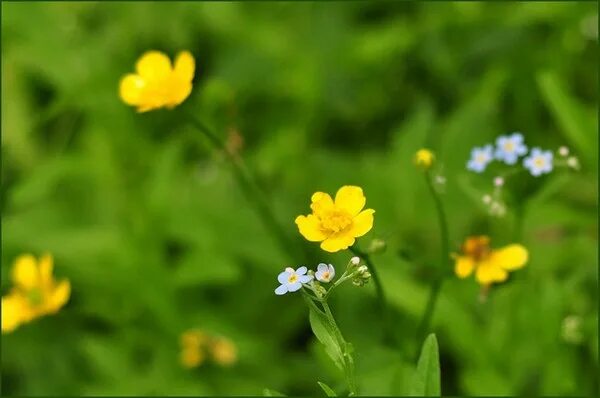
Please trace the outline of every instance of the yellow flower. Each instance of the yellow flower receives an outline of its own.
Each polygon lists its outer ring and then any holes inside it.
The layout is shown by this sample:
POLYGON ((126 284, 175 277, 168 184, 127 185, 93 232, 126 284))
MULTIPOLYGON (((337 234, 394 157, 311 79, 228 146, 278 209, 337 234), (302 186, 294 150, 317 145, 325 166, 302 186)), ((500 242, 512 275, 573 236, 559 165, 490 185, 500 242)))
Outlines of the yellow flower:
POLYGON ((218 364, 222 366, 230 366, 234 364, 237 360, 237 350, 235 345, 228 339, 221 337, 214 340, 211 345, 211 352, 213 360, 218 364))
POLYGON ((22 255, 17 258, 12 269, 12 279, 14 286, 7 296, 2 297, 2 333, 8 333, 14 330, 19 326, 41 316, 55 313, 66 304, 70 296, 70 284, 68 280, 56 282, 52 276, 53 266, 53 258, 49 255, 43 255, 38 262, 33 255, 22 255))
POLYGON ((435 158, 434 154, 429 150, 427 149, 421 149, 416 152, 414 160, 416 165, 425 169, 426 169, 430 168, 435 158))
POLYGON ((164 107, 170 109, 182 103, 191 93, 195 67, 195 61, 191 53, 184 51, 179 53, 175 61, 174 67, 172 67, 170 59, 163 53, 156 51, 148 51, 136 62, 136 74, 126 74, 120 81, 119 93, 122 100, 127 104, 137 107, 138 112, 144 112, 164 107))
POLYGON ((337 191, 334 202, 329 194, 321 192, 317 192, 312 195, 311 202, 312 214, 305 216, 298 216, 295 221, 301 234, 308 240, 314 242, 321 242, 320 248, 331 253, 346 249, 354 244, 356 238, 364 235, 373 227, 373 216, 374 210, 370 209, 362 210, 366 203, 366 199, 361 188, 356 186, 343 186, 337 191))
POLYGON ((526 248, 519 244, 511 244, 499 249, 491 249, 489 245, 489 238, 486 236, 477 236, 467 238, 462 247, 462 255, 455 255, 455 273, 460 278, 466 278, 475 271, 476 280, 482 285, 489 285, 496 282, 502 282, 506 280, 509 272, 522 268, 528 262, 528 252, 526 248))

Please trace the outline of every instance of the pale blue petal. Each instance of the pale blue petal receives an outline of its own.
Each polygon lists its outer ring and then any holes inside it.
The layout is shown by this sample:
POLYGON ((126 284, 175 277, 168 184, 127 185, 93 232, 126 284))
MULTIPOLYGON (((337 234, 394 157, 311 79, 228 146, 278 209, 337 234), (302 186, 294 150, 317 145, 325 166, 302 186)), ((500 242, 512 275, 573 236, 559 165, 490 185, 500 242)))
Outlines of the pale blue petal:
POLYGON ((322 270, 318 270, 315 274, 315 278, 319 281, 323 281, 323 273, 326 272, 322 270))
POLYGON ((302 283, 298 281, 299 282, 297 282, 290 284, 287 285, 287 289, 289 292, 293 292, 297 291, 302 287, 302 283))
POLYGON ((320 263, 317 267, 317 272, 326 272, 328 269, 327 264, 323 263, 320 263))
POLYGON ((288 292, 288 286, 283 284, 281 285, 275 289, 275 294, 278 295, 283 295, 288 292))
POLYGON ((311 281, 313 278, 312 276, 306 275, 302 275, 300 276, 299 277, 299 282, 303 283, 307 283, 311 281))
POLYGON ((303 266, 300 267, 296 270, 296 274, 301 275, 302 275, 306 274, 307 270, 307 267, 303 266))
POLYGON ((331 264, 330 263, 328 267, 329 269, 330 277, 332 280, 335 276, 335 269, 333 265, 331 264))
POLYGON ((286 271, 284 271, 279 274, 277 278, 279 283, 283 284, 287 282, 290 276, 290 273, 286 271))

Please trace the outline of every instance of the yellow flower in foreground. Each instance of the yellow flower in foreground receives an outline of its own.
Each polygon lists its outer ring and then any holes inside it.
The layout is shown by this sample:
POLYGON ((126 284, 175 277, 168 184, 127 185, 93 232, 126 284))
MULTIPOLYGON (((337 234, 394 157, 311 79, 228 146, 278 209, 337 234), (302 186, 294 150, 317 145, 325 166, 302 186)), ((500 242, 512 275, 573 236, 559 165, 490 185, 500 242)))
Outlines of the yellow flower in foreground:
POLYGON ((22 255, 17 258, 12 269, 12 279, 14 286, 7 296, 2 297, 2 333, 7 333, 13 331, 20 325, 42 316, 58 312, 67 302, 70 296, 70 285, 69 280, 55 281, 52 275, 53 267, 53 258, 49 255, 43 255, 38 262, 33 255, 22 255))
POLYGON ((305 216, 298 216, 295 221, 301 234, 308 240, 314 242, 321 242, 320 248, 331 253, 346 249, 354 244, 356 238, 365 235, 373 226, 373 216, 374 210, 370 209, 362 210, 366 203, 366 199, 361 188, 356 186, 343 186, 337 192, 334 201, 328 193, 317 192, 312 195, 311 204, 312 214, 305 216))
POLYGON ((423 168, 428 169, 432 164, 435 158, 434 154, 429 150, 427 149, 421 149, 416 152, 414 160, 416 165, 423 168))
POLYGON ((502 282, 506 280, 508 276, 508 272, 521 268, 528 262, 528 252, 526 248, 519 244, 511 244, 499 249, 491 249, 489 245, 489 238, 486 236, 476 236, 467 238, 462 247, 462 255, 455 255, 455 273, 460 278, 466 278, 475 271, 476 280, 483 285, 488 285, 497 282, 502 282))
POLYGON ((195 61, 191 53, 185 51, 178 54, 173 67, 170 60, 164 53, 156 51, 148 51, 136 62, 136 74, 126 74, 120 81, 119 93, 122 100, 127 104, 137 107, 138 112, 144 112, 164 107, 170 109, 182 103, 191 93, 195 67, 195 61))

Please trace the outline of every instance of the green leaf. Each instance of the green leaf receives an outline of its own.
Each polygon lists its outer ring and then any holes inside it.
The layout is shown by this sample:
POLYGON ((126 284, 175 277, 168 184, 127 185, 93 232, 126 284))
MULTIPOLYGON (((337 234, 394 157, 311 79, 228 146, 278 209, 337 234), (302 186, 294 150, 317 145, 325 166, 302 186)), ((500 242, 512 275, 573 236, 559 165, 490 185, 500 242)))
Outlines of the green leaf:
POLYGON ((328 397, 335 397, 337 396, 333 389, 323 382, 317 381, 318 385, 321 387, 328 397))
POLYGON ((415 396, 441 396, 439 357, 437 340, 434 334, 430 334, 426 339, 423 345, 417 366, 416 372, 412 382, 410 395, 415 396))
POLYGON ((266 388, 263 391, 263 396, 271 397, 274 396, 285 396, 285 395, 275 390, 266 388))
POLYGON ((321 343, 325 346, 325 350, 330 357, 334 362, 338 368, 343 369, 344 365, 343 352, 335 337, 335 332, 326 317, 322 314, 311 308, 310 307, 309 318, 310 324, 314 334, 321 343))

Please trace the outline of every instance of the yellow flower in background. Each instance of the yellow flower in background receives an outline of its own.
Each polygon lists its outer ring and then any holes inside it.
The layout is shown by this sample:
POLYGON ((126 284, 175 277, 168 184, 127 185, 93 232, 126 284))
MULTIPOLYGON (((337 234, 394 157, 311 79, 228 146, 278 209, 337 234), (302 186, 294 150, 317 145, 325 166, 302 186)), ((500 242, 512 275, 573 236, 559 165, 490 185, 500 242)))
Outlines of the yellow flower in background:
POLYGON ((366 203, 366 199, 361 188, 356 186, 343 186, 337 192, 334 201, 328 193, 318 192, 314 193, 311 198, 311 204, 312 214, 305 216, 298 216, 295 221, 301 234, 309 241, 321 243, 320 247, 324 250, 330 252, 335 252, 346 249, 354 244, 356 238, 364 235, 371 230, 374 220, 373 215, 375 211, 371 209, 362 210, 366 203))
POLYGON ((230 366, 234 364, 237 360, 237 349, 235 345, 228 339, 220 337, 213 340, 210 348, 213 361, 222 366, 230 366))
POLYGON ((148 51, 136 62, 136 73, 126 75, 120 80, 119 92, 121 99, 127 104, 137 107, 138 112, 144 112, 165 107, 170 109, 182 103, 191 93, 195 67, 195 61, 190 52, 182 51, 177 56, 173 67, 171 61, 164 53, 156 51, 148 51))
POLYGON ((519 244, 511 244, 499 249, 491 249, 489 244, 491 240, 486 236, 476 236, 467 238, 462 247, 462 253, 459 255, 455 255, 455 273, 460 278, 465 278, 471 275, 475 271, 476 280, 483 285, 488 285, 498 282, 502 282, 506 280, 509 272, 522 268, 528 262, 528 252, 526 248, 519 244))
POLYGON ((2 333, 8 333, 13 331, 20 325, 42 316, 58 312, 69 300, 71 287, 68 280, 55 281, 52 275, 53 269, 53 258, 49 255, 43 255, 38 262, 33 255, 26 254, 18 257, 15 262, 12 269, 12 278, 13 286, 8 295, 2 297, 2 333))
POLYGON ((209 354, 213 362, 221 366, 229 366, 233 364, 237 361, 237 349, 233 342, 223 337, 214 337, 198 329, 191 329, 181 334, 180 341, 181 350, 180 355, 180 361, 183 367, 190 369, 196 368, 204 364, 209 354))
POLYGON ((415 156, 414 161, 416 165, 425 169, 427 169, 431 167, 435 158, 434 153, 427 149, 421 149, 416 152, 415 156))

